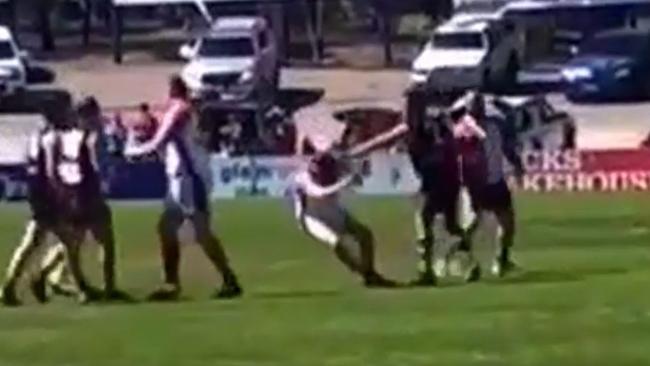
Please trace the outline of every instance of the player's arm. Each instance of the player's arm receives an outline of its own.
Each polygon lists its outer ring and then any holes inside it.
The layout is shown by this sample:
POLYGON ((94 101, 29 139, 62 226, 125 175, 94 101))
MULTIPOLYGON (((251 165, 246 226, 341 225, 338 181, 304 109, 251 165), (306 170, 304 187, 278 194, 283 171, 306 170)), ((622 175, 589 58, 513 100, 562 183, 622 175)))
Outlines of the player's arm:
POLYGON ((166 113, 160 125, 152 139, 142 144, 128 146, 125 148, 124 155, 128 157, 134 157, 148 155, 158 150, 169 137, 175 124, 179 119, 179 115, 185 112, 185 108, 180 104, 173 106, 171 110, 166 113))
POLYGON ((98 156, 98 136, 97 132, 90 132, 87 137, 85 143, 89 154, 89 158, 92 165, 96 172, 100 172, 100 166, 98 156))
POLYGON ((347 151, 347 157, 358 157, 364 155, 381 146, 402 137, 409 131, 409 126, 405 123, 400 123, 387 132, 378 135, 358 145, 353 147, 347 151))
POLYGON ((36 133, 31 136, 30 137, 28 145, 27 156, 27 174, 30 176, 34 176, 38 174, 39 162, 41 156, 40 141, 40 133, 36 133))
POLYGON ((319 198, 330 196, 337 193, 346 187, 352 184, 354 180, 354 175, 350 174, 345 176, 335 183, 331 185, 327 186, 322 186, 318 184, 311 179, 307 173, 301 173, 296 178, 307 196, 319 198))

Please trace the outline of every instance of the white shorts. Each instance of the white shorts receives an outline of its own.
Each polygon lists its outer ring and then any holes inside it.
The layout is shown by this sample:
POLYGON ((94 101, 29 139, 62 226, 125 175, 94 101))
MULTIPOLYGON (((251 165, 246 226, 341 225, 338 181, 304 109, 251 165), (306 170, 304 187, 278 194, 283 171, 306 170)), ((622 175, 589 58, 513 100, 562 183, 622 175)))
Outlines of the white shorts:
POLYGON ((200 177, 193 177, 188 175, 168 176, 168 183, 167 196, 165 201, 165 205, 167 209, 182 211, 186 215, 191 215, 197 212, 209 213, 209 191, 208 182, 200 177))
POLYGON ((348 213, 343 207, 336 205, 321 206, 315 209, 305 208, 302 202, 296 199, 296 217, 301 227, 307 234, 320 241, 332 247, 336 246, 347 232, 347 226, 348 213))

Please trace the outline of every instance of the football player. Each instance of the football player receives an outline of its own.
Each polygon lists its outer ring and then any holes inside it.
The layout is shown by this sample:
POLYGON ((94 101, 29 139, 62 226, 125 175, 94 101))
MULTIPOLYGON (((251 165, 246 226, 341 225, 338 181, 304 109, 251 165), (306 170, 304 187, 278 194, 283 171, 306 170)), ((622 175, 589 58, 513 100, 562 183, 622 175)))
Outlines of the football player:
MULTIPOLYGON (((445 228, 449 234, 459 239, 460 247, 469 247, 467 233, 459 226, 458 214, 458 200, 461 186, 458 159, 458 153, 452 131, 452 127, 445 109, 441 106, 433 116, 427 112, 429 94, 420 88, 412 88, 407 94, 406 123, 408 127, 407 142, 409 155, 414 169, 420 180, 420 188, 416 201, 415 227, 420 257, 418 278, 413 282, 414 285, 425 286, 435 285, 437 281, 433 268, 434 248, 435 241, 432 224, 436 215, 442 214, 444 218, 445 228)), ((473 275, 470 270, 468 280, 473 280, 473 275)))
POLYGON ((461 145, 463 160, 462 173, 464 184, 467 186, 474 211, 478 214, 470 229, 470 235, 476 231, 486 213, 493 213, 499 225, 500 242, 496 258, 490 270, 497 276, 503 276, 517 267, 511 257, 511 249, 514 244, 515 228, 515 214, 511 192, 507 182, 504 167, 504 159, 512 166, 517 183, 521 182, 524 172, 523 164, 517 150, 516 132, 514 128, 492 104, 487 103, 485 96, 478 92, 470 91, 456 103, 455 112, 459 117, 454 132, 461 145))
POLYGON ((341 203, 339 199, 341 192, 353 184, 357 177, 340 153, 332 151, 330 143, 323 138, 313 144, 317 151, 314 155, 309 158, 307 164, 295 174, 293 192, 295 216, 300 226, 308 235, 330 247, 341 262, 351 271, 358 274, 362 277, 365 287, 395 287, 396 283, 386 279, 377 272, 375 265, 375 240, 370 228, 356 219, 341 203), (355 244, 359 246, 360 255, 356 256, 348 245, 355 244))
POLYGON ((160 149, 164 151, 164 160, 168 182, 168 192, 164 209, 158 224, 158 231, 161 243, 161 251, 163 263, 164 284, 150 295, 150 299, 155 301, 176 300, 181 290, 179 273, 180 247, 178 236, 180 228, 187 219, 192 223, 195 233, 195 237, 209 259, 223 277, 223 287, 216 293, 216 297, 223 298, 239 297, 242 291, 235 274, 231 268, 221 243, 213 233, 210 227, 209 193, 211 186, 211 176, 207 151, 197 140, 188 88, 184 82, 177 74, 170 78, 169 91, 169 102, 159 127, 153 137, 143 144, 130 146, 125 149, 125 156, 132 157, 148 155, 160 149))
MULTIPOLYGON (((88 284, 82 272, 80 260, 80 247, 87 231, 91 230, 95 233, 104 249, 104 295, 112 297, 119 293, 115 287, 114 264, 114 243, 112 239, 112 227, 110 223, 110 211, 102 196, 92 134, 88 131, 75 127, 75 120, 69 108, 63 108, 59 106, 48 111, 49 126, 35 135, 31 140, 28 153, 29 159, 29 202, 33 217, 28 223, 22 242, 13 254, 2 289, 2 300, 5 305, 18 305, 19 301, 15 292, 15 286, 23 271, 26 264, 37 248, 41 246, 48 232, 53 232, 62 243, 55 251, 69 269, 74 292, 80 302, 87 302, 98 298, 101 294, 88 284)), ((36 293, 39 300, 43 301, 42 293, 36 293)), ((45 274, 49 268, 45 268, 45 274)))
MULTIPOLYGON (((73 295, 78 291, 71 278, 69 269, 66 265, 65 256, 65 248, 62 242, 48 248, 40 263, 40 271, 33 279, 31 286, 33 292, 39 301, 46 302, 48 289, 55 294, 67 296, 73 295)), ((102 129, 104 123, 100 105, 94 97, 85 97, 76 105, 76 113, 81 129, 89 133, 88 141, 94 148, 98 170, 100 177, 105 176, 108 166, 109 157, 107 152, 107 148, 102 129)), ((115 260, 112 215, 110 208, 106 203, 97 208, 97 220, 89 229, 93 237, 101 246, 102 261, 105 273, 109 278, 114 277, 115 260)), ((122 299, 126 300, 128 296, 118 291, 112 291, 110 297, 114 299, 122 299)))

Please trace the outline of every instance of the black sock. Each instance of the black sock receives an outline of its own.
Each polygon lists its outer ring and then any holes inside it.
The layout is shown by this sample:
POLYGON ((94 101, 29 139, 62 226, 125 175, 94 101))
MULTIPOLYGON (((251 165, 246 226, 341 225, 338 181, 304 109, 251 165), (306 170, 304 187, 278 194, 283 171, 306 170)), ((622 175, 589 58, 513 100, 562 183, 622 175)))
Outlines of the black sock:
POLYGON ((500 256, 499 258, 501 262, 506 262, 510 261, 510 248, 508 247, 503 247, 501 250, 500 256))

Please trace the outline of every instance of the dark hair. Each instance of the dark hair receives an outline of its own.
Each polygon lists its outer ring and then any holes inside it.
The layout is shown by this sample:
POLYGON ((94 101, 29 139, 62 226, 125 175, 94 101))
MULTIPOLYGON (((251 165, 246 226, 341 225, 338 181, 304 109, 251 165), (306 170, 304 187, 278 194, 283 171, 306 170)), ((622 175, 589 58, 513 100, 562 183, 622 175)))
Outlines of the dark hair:
POLYGON ((45 117, 47 124, 52 127, 56 129, 65 129, 73 127, 75 124, 72 111, 69 105, 65 106, 48 106, 44 108, 43 113, 45 117))
POLYGON ((478 92, 473 96, 470 102, 468 108, 470 112, 474 117, 480 121, 485 117, 486 111, 486 104, 485 97, 482 93, 478 92))
POLYGON ((150 107, 148 103, 141 103, 139 106, 139 110, 142 112, 148 112, 150 111, 150 107))
POLYGON ((171 76, 169 83, 169 93, 171 97, 187 98, 189 96, 189 92, 188 88, 186 84, 183 80, 177 73, 171 76))
POLYGON ((77 114, 81 117, 86 117, 98 114, 102 111, 99 104, 95 97, 90 96, 84 98, 77 103, 75 110, 77 114))

